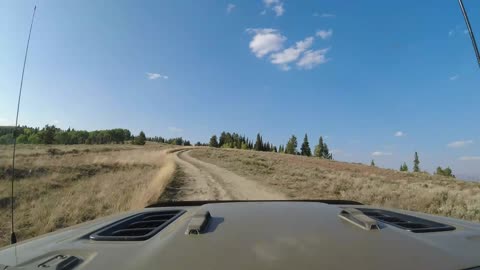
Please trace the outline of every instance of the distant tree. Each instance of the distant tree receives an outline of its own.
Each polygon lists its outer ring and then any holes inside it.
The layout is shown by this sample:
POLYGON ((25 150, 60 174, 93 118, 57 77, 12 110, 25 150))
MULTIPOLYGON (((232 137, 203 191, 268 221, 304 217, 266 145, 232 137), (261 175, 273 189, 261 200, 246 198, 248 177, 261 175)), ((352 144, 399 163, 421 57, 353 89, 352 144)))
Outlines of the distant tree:
POLYGON ((273 152, 277 153, 278 151, 277 152, 277 148, 275 145, 272 150, 272 152, 273 152))
POLYGON ((290 154, 291 154, 295 155, 297 152, 297 139, 293 134, 287 143, 285 149, 285 153, 290 154))
POLYGON ((17 139, 17 143, 20 144, 27 144, 29 143, 28 138, 29 137, 25 134, 22 134, 18 136, 17 139))
POLYGON ((199 141, 195 143, 195 146, 202 146, 202 143, 199 141))
POLYGON ((404 162, 400 167, 400 171, 408 172, 408 167, 406 163, 404 162))
POLYGON ((370 166, 375 167, 376 166, 374 161, 372 158, 370 165, 370 166))
POLYGON ((301 146, 301 155, 306 156, 311 156, 311 150, 309 145, 308 138, 307 134, 305 134, 303 142, 301 146))
POLYGON ((439 166, 438 168, 437 166, 436 173, 437 175, 441 175, 443 176, 455 178, 455 175, 452 174, 452 170, 448 167, 444 169, 443 169, 439 166))
POLYGON ((324 149, 324 145, 323 138, 324 137, 320 136, 318 145, 315 146, 314 154, 316 157, 323 158, 324 149))
POLYGON ((258 132, 256 139, 255 145, 254 146, 254 150, 259 151, 263 151, 264 147, 262 138, 260 134, 258 132))
POLYGON ((330 153, 328 146, 323 140, 323 138, 324 137, 320 136, 318 146, 317 144, 314 151, 314 155, 317 157, 327 159, 333 159, 333 157, 332 153, 330 153))
POLYGON ((28 138, 28 143, 33 144, 40 144, 41 142, 40 136, 36 133, 35 134, 31 134, 28 138))
POLYGON ((278 149, 279 154, 280 153, 284 153, 285 149, 284 151, 284 146, 282 145, 280 145, 278 149))
POLYGON ((210 138, 209 145, 211 147, 219 147, 217 139, 217 137, 218 136, 214 135, 210 138))
POLYGON ((420 162, 419 159, 417 151, 416 153, 415 151, 414 160, 413 172, 420 172, 420 168, 419 166, 420 162))
POLYGON ((55 138, 56 128, 54 125, 50 126, 51 125, 46 125, 39 133, 40 139, 43 144, 52 144, 55 142, 55 138))
POLYGON ((142 131, 138 134, 140 135, 136 137, 134 141, 134 144, 139 145, 145 145, 146 141, 146 137, 144 132, 142 131))

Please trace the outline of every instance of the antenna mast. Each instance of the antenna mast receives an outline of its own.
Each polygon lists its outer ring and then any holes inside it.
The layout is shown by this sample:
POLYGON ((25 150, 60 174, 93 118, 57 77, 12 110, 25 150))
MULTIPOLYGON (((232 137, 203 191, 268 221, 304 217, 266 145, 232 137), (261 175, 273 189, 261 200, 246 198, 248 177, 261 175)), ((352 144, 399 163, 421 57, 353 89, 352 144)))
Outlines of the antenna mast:
POLYGON ((36 5, 34 8, 28 37, 24 60, 20 85, 18 100, 17 107, 15 127, 14 126, 13 137, 14 141, 13 146, 12 168, 11 189, 11 244, 15 244, 17 242, 16 235, 14 229, 14 190, 15 168, 15 163, 16 143, 18 124, 18 120, 20 105, 23 82, 25 69, 28 53, 30 39, 33 26, 34 19, 36 11, 36 5))
POLYGON ((471 39, 472 43, 476 56, 479 67, 480 67, 480 53, 478 48, 476 42, 472 28, 470 24, 470 22, 462 0, 458 0, 467 28, 471 39))

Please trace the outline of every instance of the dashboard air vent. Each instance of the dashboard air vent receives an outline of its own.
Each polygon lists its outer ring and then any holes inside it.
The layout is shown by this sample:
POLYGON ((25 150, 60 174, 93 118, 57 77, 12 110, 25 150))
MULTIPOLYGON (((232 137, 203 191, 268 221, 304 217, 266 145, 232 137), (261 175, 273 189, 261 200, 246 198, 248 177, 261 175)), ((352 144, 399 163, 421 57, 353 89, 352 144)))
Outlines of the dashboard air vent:
POLYGON ((107 226, 94 233, 89 236, 90 240, 103 241, 140 241, 148 239, 160 231, 184 213, 184 210, 170 210, 166 211, 156 211, 137 214, 121 220, 107 226))
POLYGON ((409 231, 416 233, 436 232, 443 231, 448 231, 455 230, 455 227, 448 225, 424 219, 408 215, 398 213, 390 211, 377 209, 368 209, 356 208, 371 218, 381 222, 387 224, 409 231))

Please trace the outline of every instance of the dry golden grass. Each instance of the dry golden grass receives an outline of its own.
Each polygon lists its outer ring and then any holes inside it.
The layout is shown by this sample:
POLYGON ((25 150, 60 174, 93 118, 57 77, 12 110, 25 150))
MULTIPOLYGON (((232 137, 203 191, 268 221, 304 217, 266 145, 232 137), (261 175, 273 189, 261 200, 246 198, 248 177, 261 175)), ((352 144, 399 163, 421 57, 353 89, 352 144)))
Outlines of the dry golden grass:
MULTIPOLYGON (((63 146, 44 146, 20 145, 18 149, 16 171, 19 179, 15 183, 15 225, 18 239, 22 240, 99 217, 123 211, 144 207, 158 199, 173 175, 175 170, 175 163, 165 153, 169 146, 156 144, 149 144, 145 146, 121 145, 103 145, 89 146, 85 145, 63 146), (52 148, 58 149, 54 151, 48 150, 52 148)), ((8 244, 10 232, 10 185, 11 147, 0 146, 0 217, 0 246, 8 244)))
POLYGON ((276 188, 292 198, 301 199, 338 199, 353 200, 372 205, 390 207, 423 212, 475 221, 480 221, 480 183, 467 182, 423 173, 409 173, 355 164, 282 154, 241 150, 204 148, 192 151, 190 156, 221 166, 238 174, 276 188))

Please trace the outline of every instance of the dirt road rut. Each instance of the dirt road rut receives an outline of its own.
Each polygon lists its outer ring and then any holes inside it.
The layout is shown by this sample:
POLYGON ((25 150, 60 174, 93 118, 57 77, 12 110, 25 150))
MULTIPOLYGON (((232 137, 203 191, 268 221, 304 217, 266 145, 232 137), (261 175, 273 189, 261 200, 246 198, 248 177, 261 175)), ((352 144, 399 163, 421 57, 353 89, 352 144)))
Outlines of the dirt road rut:
POLYGON ((262 185, 255 181, 245 178, 225 169, 212 164, 201 161, 188 155, 191 150, 182 150, 180 151, 171 153, 179 168, 173 181, 167 188, 161 199, 166 200, 240 200, 269 199, 286 199, 285 195, 262 185))

